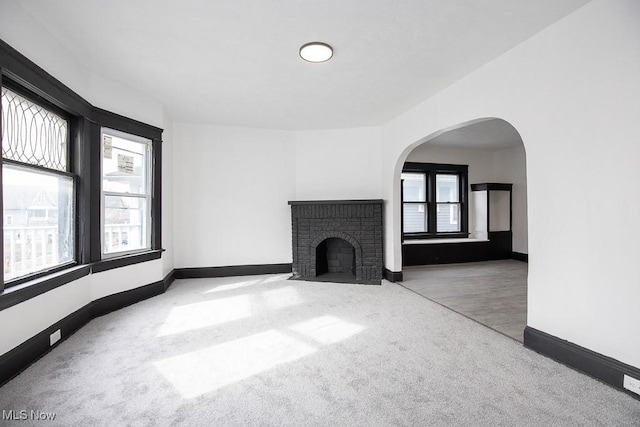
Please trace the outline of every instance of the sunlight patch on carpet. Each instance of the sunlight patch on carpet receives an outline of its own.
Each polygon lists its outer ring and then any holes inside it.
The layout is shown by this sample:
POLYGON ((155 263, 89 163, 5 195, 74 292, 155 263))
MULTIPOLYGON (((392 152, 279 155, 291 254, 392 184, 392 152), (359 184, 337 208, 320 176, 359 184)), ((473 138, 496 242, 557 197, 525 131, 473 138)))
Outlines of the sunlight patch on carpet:
POLYGON ((260 294, 269 309, 279 309, 296 305, 302 303, 303 301, 298 291, 292 286, 286 286, 286 287, 265 291, 260 294))
POLYGON ((291 330, 304 335, 322 344, 333 344, 348 338, 360 332, 366 328, 363 326, 347 322, 336 317, 327 315, 319 317, 299 323, 290 327, 291 330))
POLYGON ((174 307, 170 312, 166 320, 158 330, 157 337, 175 334, 221 324, 232 321, 250 317, 252 313, 250 299, 248 295, 240 295, 232 297, 184 305, 179 307, 174 307))
POLYGON ((290 273, 284 273, 286 274, 271 275, 271 276, 264 279, 262 283, 270 283, 274 282, 287 280, 288 278, 292 276, 292 274, 290 273))
POLYGON ((158 361, 153 364, 184 398, 190 399, 253 376, 282 364, 291 362, 316 352, 317 348, 275 330, 270 330, 255 335, 158 361))
POLYGON ((213 293, 231 290, 240 289, 263 283, 262 279, 255 279, 257 280, 252 280, 240 281, 240 282, 223 285, 218 285, 211 289, 202 293, 205 294, 213 293))

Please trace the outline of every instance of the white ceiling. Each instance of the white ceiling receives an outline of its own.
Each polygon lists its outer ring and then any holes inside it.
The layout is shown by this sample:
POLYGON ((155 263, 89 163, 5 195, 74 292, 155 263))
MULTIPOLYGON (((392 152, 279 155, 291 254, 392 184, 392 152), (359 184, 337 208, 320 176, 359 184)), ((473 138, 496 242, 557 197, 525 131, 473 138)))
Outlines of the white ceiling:
POLYGON ((582 0, 277 0, 21 0, 20 4, 83 64, 96 73, 128 84, 162 102, 175 120, 249 127, 288 129, 320 129, 381 125, 476 69, 587 2, 582 0), (330 62, 319 64, 306 63, 299 58, 298 49, 304 43, 317 40, 332 44, 336 52, 330 62))
POLYGON ((521 137, 512 125, 505 121, 500 119, 492 119, 468 125, 461 128, 448 131, 426 142, 430 145, 433 145, 457 148, 490 149, 490 150, 501 149, 516 147, 523 145, 521 137))

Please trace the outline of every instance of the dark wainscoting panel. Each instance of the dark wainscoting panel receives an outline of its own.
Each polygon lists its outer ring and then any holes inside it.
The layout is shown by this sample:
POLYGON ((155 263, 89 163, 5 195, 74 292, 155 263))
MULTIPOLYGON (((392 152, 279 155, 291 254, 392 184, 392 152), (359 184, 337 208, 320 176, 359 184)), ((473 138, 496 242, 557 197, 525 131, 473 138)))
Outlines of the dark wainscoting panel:
POLYGON ((183 268, 175 268, 175 279, 200 278, 229 277, 232 276, 257 275, 268 274, 292 273, 292 263, 284 263, 282 264, 241 265, 237 266, 209 267, 183 268))
POLYGON ((474 262, 507 259, 512 259, 512 234, 509 230, 505 232, 489 232, 489 241, 469 241, 463 242, 412 244, 407 241, 402 245, 403 262, 403 266, 410 266, 444 264, 474 262))
POLYGON ((640 396, 623 388, 623 378, 624 374, 640 380, 640 369, 626 364, 564 340, 527 326, 524 332, 524 346, 608 384, 640 400, 640 396))

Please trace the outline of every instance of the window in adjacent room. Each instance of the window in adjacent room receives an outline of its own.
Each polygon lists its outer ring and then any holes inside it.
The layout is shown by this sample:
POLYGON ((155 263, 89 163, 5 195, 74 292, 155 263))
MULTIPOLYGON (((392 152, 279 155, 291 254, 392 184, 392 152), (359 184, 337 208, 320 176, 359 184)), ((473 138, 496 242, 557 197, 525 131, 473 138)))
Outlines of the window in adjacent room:
POLYGON ((101 136, 102 146, 102 210, 101 214, 102 234, 102 252, 104 256, 142 251, 151 249, 151 202, 152 198, 151 171, 151 159, 152 141, 148 139, 103 127, 101 136))
POLYGON ((459 194, 460 194, 459 187, 460 176, 456 174, 436 174, 436 209, 437 213, 436 232, 440 233, 445 232, 461 232, 460 225, 458 220, 461 206, 459 194))
POLYGON ((406 238, 453 237, 467 237, 467 184, 468 166, 424 163, 406 163, 401 176, 402 182, 402 213, 403 235, 406 238))
POLYGON ((403 187, 404 217, 404 232, 426 232, 428 225, 428 216, 426 200, 426 175, 423 173, 402 173, 403 187))
POLYGON ((4 222, 3 227, 4 248, 3 252, 4 280, 8 282, 54 268, 75 261, 75 176, 70 172, 68 151, 70 127, 68 117, 54 107, 35 101, 35 97, 28 96, 3 85, 2 90, 2 189, 4 222))

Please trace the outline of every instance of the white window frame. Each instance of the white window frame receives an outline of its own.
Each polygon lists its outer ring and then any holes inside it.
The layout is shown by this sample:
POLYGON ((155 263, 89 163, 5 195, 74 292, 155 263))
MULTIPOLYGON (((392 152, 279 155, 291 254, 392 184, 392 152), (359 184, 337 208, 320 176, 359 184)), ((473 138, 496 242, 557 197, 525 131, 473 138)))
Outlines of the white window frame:
POLYGON ((100 235, 101 247, 101 255, 102 259, 118 257, 129 254, 144 252, 151 250, 153 224, 152 226, 152 203, 153 199, 152 190, 152 181, 153 177, 152 168, 152 140, 147 138, 106 127, 102 127, 100 139, 100 173, 101 195, 100 235), (104 174, 103 167, 104 145, 105 135, 121 138, 133 142, 139 143, 145 146, 145 157, 144 161, 145 171, 144 181, 145 193, 123 193, 104 190, 104 174), (120 251, 107 253, 105 250, 105 213, 106 205, 105 201, 107 196, 118 197, 138 198, 146 200, 146 215, 144 223, 141 225, 145 243, 144 247, 130 250, 120 251))

